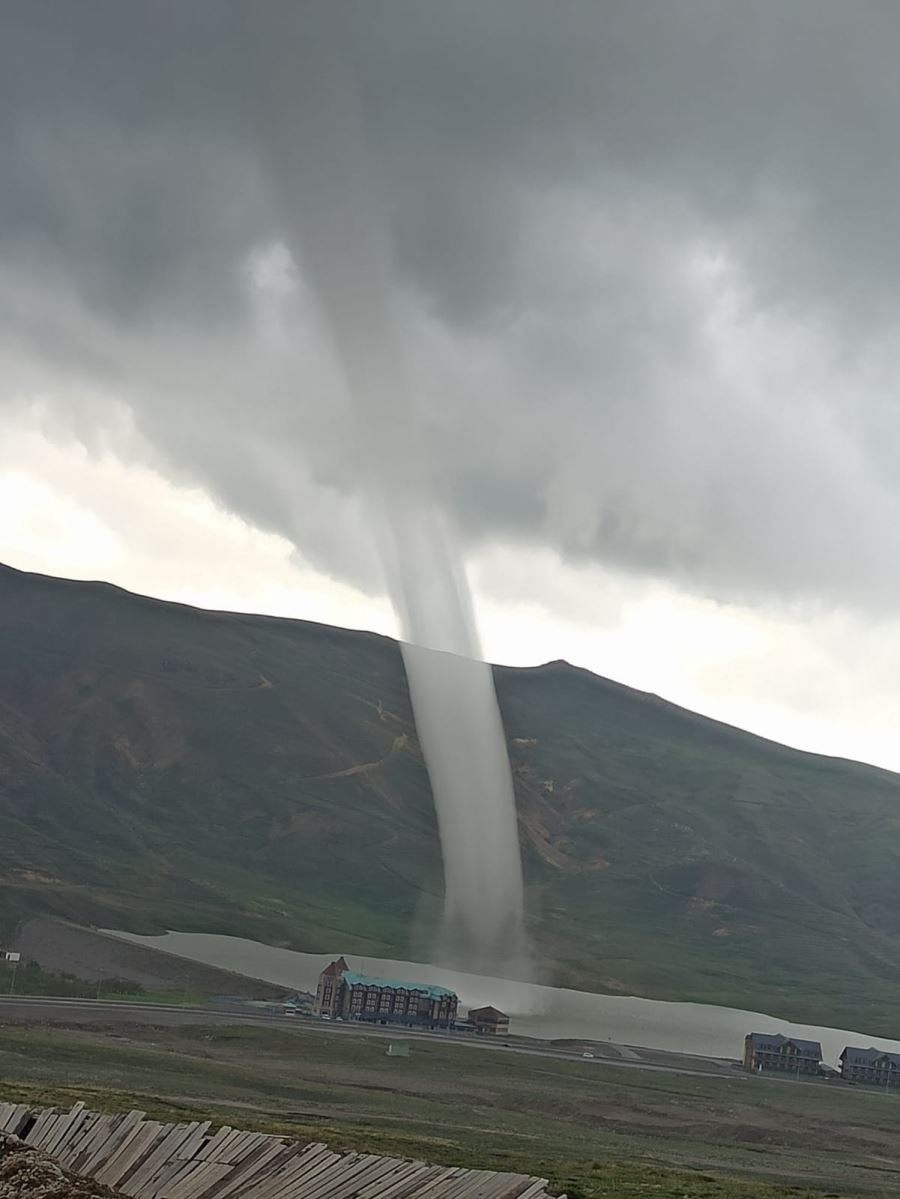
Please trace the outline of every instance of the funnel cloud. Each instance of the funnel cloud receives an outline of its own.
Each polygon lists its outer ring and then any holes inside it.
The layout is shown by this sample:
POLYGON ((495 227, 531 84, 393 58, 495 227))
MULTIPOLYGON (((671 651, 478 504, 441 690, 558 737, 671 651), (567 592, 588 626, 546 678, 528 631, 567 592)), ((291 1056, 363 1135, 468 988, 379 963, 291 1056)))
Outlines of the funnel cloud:
POLYGON ((490 667, 482 660, 466 576, 412 399, 394 329, 389 242, 366 154, 352 70, 342 55, 340 20, 322 7, 304 10, 302 21, 270 22, 255 43, 260 87, 255 112, 265 172, 270 175, 291 246, 311 284, 332 337, 356 414, 361 469, 369 475, 367 490, 381 501, 373 516, 386 583, 403 628, 402 652, 416 725, 435 800, 444 863, 445 913, 437 951, 446 959, 471 968, 524 972, 523 887, 513 788, 505 740, 490 667), (299 101, 288 101, 297 78, 303 81, 299 101))

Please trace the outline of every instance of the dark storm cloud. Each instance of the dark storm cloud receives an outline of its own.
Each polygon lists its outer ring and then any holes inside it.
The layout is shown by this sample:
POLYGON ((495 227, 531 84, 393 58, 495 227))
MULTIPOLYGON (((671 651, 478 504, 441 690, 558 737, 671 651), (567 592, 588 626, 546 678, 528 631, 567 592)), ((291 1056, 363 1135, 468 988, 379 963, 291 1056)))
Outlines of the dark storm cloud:
MULTIPOLYGON (((781 3, 416 3, 346 5, 346 48, 364 101, 374 188, 390 226, 411 371, 466 539, 549 543, 565 554, 670 577, 713 594, 763 600, 807 595, 885 605, 900 582, 900 489, 894 463, 900 428, 896 399, 900 169, 899 13, 891 4, 781 3)), ((32 2, 6 6, 0 43, 0 320, 21 391, 55 367, 131 406, 148 450, 177 478, 198 480, 246 517, 290 534, 321 565, 354 579, 371 577, 353 425, 302 285, 289 295, 269 275, 280 224, 264 167, 266 129, 253 114, 273 30, 283 52, 312 33, 306 4, 32 2), (266 305, 277 311, 283 340, 259 336, 266 305)), ((57 420, 85 423, 56 377, 57 420)))

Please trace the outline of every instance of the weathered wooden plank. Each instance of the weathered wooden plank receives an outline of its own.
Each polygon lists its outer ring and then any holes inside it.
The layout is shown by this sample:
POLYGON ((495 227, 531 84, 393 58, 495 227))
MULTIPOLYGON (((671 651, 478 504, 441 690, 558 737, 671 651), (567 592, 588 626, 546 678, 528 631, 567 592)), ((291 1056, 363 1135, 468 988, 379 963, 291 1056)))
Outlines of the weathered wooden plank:
POLYGON ((116 1137, 114 1146, 110 1144, 102 1158, 90 1171, 90 1176, 99 1181, 103 1181, 111 1168, 115 1166, 121 1155, 131 1152, 134 1143, 141 1137, 144 1127, 143 1120, 134 1122, 118 1136, 116 1137))
POLYGON ((465 1177, 448 1186, 446 1193, 440 1192, 441 1199, 482 1199, 482 1194, 485 1189, 493 1186, 496 1175, 494 1171, 474 1170, 469 1170, 465 1177))
MULTIPOLYGON (((517 1199, 543 1199, 548 1182, 548 1179, 539 1178, 528 1180, 530 1185, 520 1193, 517 1199)), ((559 1199, 567 1199, 564 1195, 559 1199)))
POLYGON ((219 1143, 214 1152, 206 1155, 207 1159, 221 1163, 228 1162, 234 1152, 239 1151, 246 1138, 253 1135, 239 1129, 232 1129, 228 1136, 219 1143))
POLYGON ((397 1164, 396 1160, 378 1156, 372 1156, 367 1167, 360 1172, 356 1177, 340 1186, 332 1195, 332 1199, 356 1199, 364 1187, 382 1183, 394 1172, 397 1164))
POLYGON ((231 1173, 233 1168, 231 1164, 214 1161, 205 1160, 196 1163, 194 1169, 179 1185, 172 1199, 193 1199, 231 1173))
POLYGON ((7 1117, 4 1123, 3 1130, 13 1135, 19 1135, 32 1115, 31 1110, 26 1104, 19 1104, 15 1105, 11 1104, 12 1111, 7 1117))
POLYGON ((394 1190, 392 1199, 411 1199, 426 1190, 435 1179, 442 1178, 446 1175, 446 1168, 430 1165, 423 1163, 421 1168, 414 1177, 406 1181, 399 1190, 394 1190))
POLYGON ((219 1148, 211 1159, 221 1164, 230 1163, 241 1155, 246 1144, 254 1134, 236 1128, 232 1134, 219 1148))
MULTIPOLYGON (((141 1147, 139 1152, 132 1152, 129 1156, 129 1160, 121 1162, 117 1180, 114 1185, 117 1192, 126 1193, 136 1175, 144 1175, 149 1159, 158 1159, 159 1150, 170 1138, 173 1128, 181 1128, 170 1123, 155 1122, 153 1135, 148 1137, 141 1147)), ((148 1121, 144 1127, 153 1126, 154 1122, 148 1121)))
POLYGON ((47 1108, 40 1113, 24 1139, 27 1144, 39 1147, 47 1130, 59 1115, 59 1108, 47 1108))
POLYGON ((466 1173, 463 1177, 448 1182, 447 1186, 438 1190, 439 1199, 480 1199, 482 1189, 490 1184, 492 1180, 491 1172, 473 1170, 466 1173))
POLYGON ((157 1144, 153 1150, 130 1176, 120 1184, 120 1189, 127 1195, 137 1198, 145 1186, 150 1183, 162 1165, 175 1157, 176 1153, 195 1131, 198 1123, 193 1122, 185 1124, 168 1124, 163 1126, 163 1132, 157 1144))
POLYGON ((447 1199, 454 1194, 468 1190, 471 1177, 471 1171, 458 1169, 450 1173, 449 1171, 442 1177, 438 1178, 426 1192, 429 1197, 433 1196, 436 1199, 447 1199))
POLYGON ((479 1199, 515 1199, 521 1189, 528 1183, 528 1179, 524 1176, 513 1173, 502 1173, 490 1172, 488 1177, 481 1181, 476 1187, 476 1193, 479 1199))
POLYGON ((194 1155, 197 1160, 205 1160, 213 1155, 221 1145, 222 1145, 232 1136, 235 1131, 231 1126, 223 1125, 217 1131, 194 1155))
POLYGON ((337 1162, 330 1162, 314 1183, 308 1179, 295 1183, 288 1193, 289 1199, 306 1199, 312 1186, 316 1199, 320 1196, 325 1199, 345 1180, 355 1176, 361 1168, 361 1157, 355 1153, 349 1153, 344 1157, 338 1157, 337 1162))
POLYGON ((103 1162, 93 1171, 92 1177, 111 1186, 113 1178, 118 1179, 130 1163, 143 1152, 149 1141, 155 1136, 159 1126, 152 1122, 141 1121, 133 1126, 129 1134, 121 1139, 115 1151, 107 1156, 103 1162))
POLYGON ((186 1124, 165 1122, 160 1124, 159 1131, 153 1144, 140 1162, 134 1164, 127 1174, 121 1178, 117 1185, 122 1194, 137 1194, 144 1183, 151 1178, 160 1165, 173 1157, 178 1147, 190 1134, 194 1127, 194 1123, 186 1124))
POLYGON ((284 1171, 279 1172, 255 1199, 284 1199, 288 1194, 293 1195, 296 1188, 323 1174, 339 1156, 328 1149, 323 1152, 308 1156, 301 1154, 295 1162, 288 1165, 284 1171))
POLYGON ((104 1166, 93 1176, 99 1181, 115 1187, 151 1153, 163 1132, 163 1127, 159 1122, 145 1121, 136 1128, 133 1135, 125 1141, 116 1155, 107 1161, 104 1166))
POLYGON ((265 1165, 258 1170, 248 1188, 252 1188, 253 1195, 257 1196, 264 1190, 271 1189, 275 1184, 275 1180, 283 1176, 284 1172, 302 1153, 301 1147, 295 1144, 286 1144, 272 1157, 267 1159, 265 1165))
POLYGON ((158 1174, 150 1194, 155 1199, 168 1199, 170 1193, 178 1184, 181 1179, 189 1174, 193 1167, 193 1161, 182 1158, 175 1158, 164 1167, 158 1174))
POLYGON ((78 1146, 73 1146, 67 1157, 67 1166, 75 1172, 83 1174, 85 1165, 90 1159, 102 1141, 107 1138, 125 1117, 121 1115, 98 1114, 97 1118, 86 1132, 84 1138, 78 1146))
POLYGON ((51 1132, 45 1136, 43 1147, 47 1153, 54 1154, 58 1146, 74 1123, 78 1122, 85 1107, 84 1102, 78 1101, 73 1106, 71 1110, 59 1118, 51 1132))
POLYGON ((326 1146, 319 1146, 316 1150, 303 1149, 298 1152, 294 1162, 289 1163, 287 1167, 278 1171, 267 1184, 259 1197, 253 1199, 275 1199, 280 1195, 289 1194, 295 1187, 300 1186, 331 1168, 331 1164, 338 1155, 326 1146))
POLYGON ((191 1180, 196 1178, 198 1163, 196 1159, 179 1161, 172 1174, 160 1188, 158 1192, 159 1199, 180 1199, 181 1190, 186 1189, 191 1180))
POLYGON ((484 1199, 520 1199, 522 1192, 529 1188, 534 1180, 527 1176, 512 1172, 498 1175, 490 1182, 490 1187, 484 1199))
POLYGON ((171 1199, 190 1199, 193 1194, 200 1191, 218 1179, 223 1171, 223 1164, 210 1160, 204 1159, 194 1161, 175 1187, 171 1191, 171 1199))
POLYGON ((34 1143, 42 1150, 47 1151, 48 1145, 52 1144, 63 1129, 68 1119, 68 1112, 60 1111, 57 1115, 44 1126, 39 1140, 34 1143))
POLYGON ((211 1121, 205 1121, 197 1125, 194 1132, 182 1145, 175 1155, 182 1160, 190 1159, 194 1157, 198 1149, 204 1142, 208 1135, 211 1124, 211 1121))
POLYGON ((308 1199, 309 1194, 314 1193, 317 1199, 325 1194, 334 1185, 336 1176, 341 1172, 352 1167, 358 1155, 354 1154, 342 1155, 332 1154, 327 1157, 323 1157, 317 1168, 312 1166, 301 1172, 300 1178, 294 1182, 284 1195, 284 1199, 308 1199))
MULTIPOLYGON (((317 1168, 311 1169, 298 1160, 294 1160, 270 1176, 262 1187, 253 1191, 253 1199, 281 1199, 285 1196, 292 1193, 295 1187, 315 1173, 317 1168)), ((319 1167, 319 1171, 327 1168, 327 1164, 319 1167)))
POLYGON ((215 1199, 226 1199, 240 1187, 240 1194, 244 1195, 255 1182, 262 1179, 271 1163, 284 1151, 284 1141, 280 1138, 266 1137, 263 1144, 236 1167, 234 1171, 215 1192, 215 1199))
POLYGON ((68 1127, 56 1142, 52 1150, 53 1156, 60 1162, 66 1160, 73 1145, 78 1146, 83 1142, 97 1118, 96 1114, 86 1109, 82 1109, 74 1119, 70 1121, 68 1127))
POLYGON ((355 1195, 360 1187, 387 1172, 393 1164, 393 1160, 373 1155, 363 1155, 348 1169, 335 1168, 334 1173, 334 1181, 321 1192, 322 1199, 347 1199, 347 1195, 355 1195))
POLYGON ((81 1165, 77 1165, 75 1169, 84 1176, 94 1178, 102 1164, 108 1161, 118 1150, 123 1143, 132 1136, 135 1130, 147 1113, 134 1109, 124 1116, 114 1128, 107 1139, 95 1141, 91 1158, 81 1165))
POLYGON ((41 1148, 44 1140, 60 1115, 59 1109, 48 1109, 38 1117, 25 1139, 31 1146, 41 1148))
POLYGON ((335 1183, 341 1173, 354 1169, 360 1155, 352 1153, 347 1155, 332 1154, 330 1159, 324 1161, 320 1169, 311 1168, 302 1180, 293 1186, 284 1196, 278 1195, 274 1199, 309 1199, 313 1196, 317 1199, 324 1198, 335 1183))
POLYGON ((292 1153, 288 1152, 279 1162, 266 1181, 259 1195, 255 1195, 253 1199, 272 1199, 284 1187, 289 1179, 294 1179, 305 1173, 309 1176, 311 1172, 326 1165, 336 1156, 325 1146, 303 1147, 295 1145, 292 1153))
POLYGON ((443 1196, 449 1188, 449 1183, 453 1180, 464 1176, 469 1172, 462 1168, 435 1167, 433 1176, 430 1180, 425 1180, 409 1194, 417 1199, 433 1199, 437 1196, 443 1196))
POLYGON ((238 1138, 224 1147, 217 1156, 216 1160, 234 1165, 241 1161, 253 1151, 259 1141, 261 1134, 254 1132, 242 1132, 238 1138))
POLYGON ((408 1187, 416 1177, 420 1176, 429 1168, 424 1163, 413 1161, 395 1161, 388 1175, 374 1182, 361 1187, 357 1199, 378 1199, 397 1196, 404 1186, 408 1187))

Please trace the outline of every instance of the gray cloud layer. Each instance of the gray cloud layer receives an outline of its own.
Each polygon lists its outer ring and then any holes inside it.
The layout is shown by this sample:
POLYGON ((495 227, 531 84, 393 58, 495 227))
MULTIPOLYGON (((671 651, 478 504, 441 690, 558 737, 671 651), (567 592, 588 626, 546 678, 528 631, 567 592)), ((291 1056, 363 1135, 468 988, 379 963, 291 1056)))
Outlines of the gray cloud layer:
MULTIPOLYGON (((394 281, 410 369, 464 539, 549 543, 563 554, 665 576, 709 594, 758 602, 804 598, 890 608, 900 579, 900 413, 896 399, 900 172, 899 10, 881 3, 580 3, 384 1, 346 6, 347 46, 366 102, 373 202, 383 207, 393 235, 394 281)), ((367 586, 378 582, 366 521, 364 454, 302 277, 278 247, 283 231, 266 174, 256 21, 280 26, 284 53, 312 35, 304 4, 30 2, 6 7, 0 49, 0 322, 7 381, 0 403, 42 391, 55 426, 89 440, 103 434, 183 480, 198 481, 247 518, 292 535, 319 566, 367 586)))

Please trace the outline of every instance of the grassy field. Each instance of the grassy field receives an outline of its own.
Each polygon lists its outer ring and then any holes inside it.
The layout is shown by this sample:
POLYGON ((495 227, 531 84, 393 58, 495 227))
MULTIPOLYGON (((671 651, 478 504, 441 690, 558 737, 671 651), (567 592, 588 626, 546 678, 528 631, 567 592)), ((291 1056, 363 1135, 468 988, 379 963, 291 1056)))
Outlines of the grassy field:
POLYGON ((177 1005, 202 1001, 203 996, 187 987, 169 990, 153 989, 149 990, 131 980, 111 976, 87 980, 68 972, 42 969, 35 961, 24 961, 16 964, 0 963, 0 995, 36 997, 44 996, 91 999, 111 999, 123 1002, 151 1002, 177 1005))
POLYGON ((0 1096, 9 1099, 65 1103, 77 1097, 104 1108, 138 1107, 172 1119, 206 1115, 218 1122, 284 1132, 298 1139, 323 1139, 335 1146, 540 1174, 571 1196, 651 1199, 784 1199, 788 1196, 894 1194, 900 1190, 900 1160, 895 1143, 900 1099, 863 1090, 736 1076, 722 1079, 677 1076, 414 1040, 409 1057, 387 1057, 384 1039, 303 1027, 287 1030, 238 1026, 159 1028, 120 1025, 91 1031, 0 1028, 0 1096))

